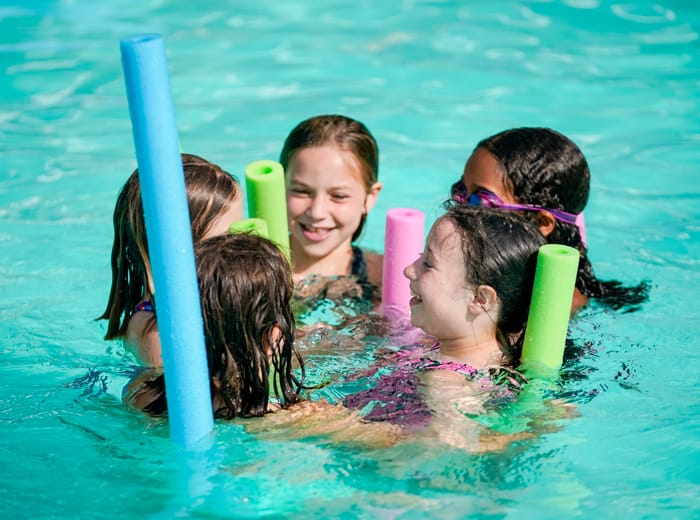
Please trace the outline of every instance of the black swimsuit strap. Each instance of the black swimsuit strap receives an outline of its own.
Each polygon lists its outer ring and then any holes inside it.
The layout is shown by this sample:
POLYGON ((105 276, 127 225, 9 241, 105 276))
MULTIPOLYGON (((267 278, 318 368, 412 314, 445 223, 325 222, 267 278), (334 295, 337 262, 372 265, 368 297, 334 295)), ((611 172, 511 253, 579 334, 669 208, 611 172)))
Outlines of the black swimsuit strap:
POLYGON ((358 277, 358 283, 362 288, 364 299, 371 300, 374 294, 375 288, 369 281, 367 274, 367 267, 362 250, 358 247, 353 245, 352 250, 353 255, 351 265, 351 274, 358 277))
POLYGON ((362 250, 356 246, 352 246, 352 250, 353 256, 351 266, 351 274, 358 276, 360 280, 367 280, 366 268, 366 264, 362 250))

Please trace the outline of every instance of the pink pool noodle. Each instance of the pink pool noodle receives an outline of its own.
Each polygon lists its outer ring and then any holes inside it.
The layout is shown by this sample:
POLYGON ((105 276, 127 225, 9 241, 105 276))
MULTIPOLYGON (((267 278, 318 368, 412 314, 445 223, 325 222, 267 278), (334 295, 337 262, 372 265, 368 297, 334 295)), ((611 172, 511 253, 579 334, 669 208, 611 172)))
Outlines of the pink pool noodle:
POLYGON ((386 221, 385 242, 383 268, 382 308, 397 307, 408 308, 410 299, 409 280, 402 274, 405 268, 419 257, 423 249, 425 217, 421 211, 408 208, 394 208, 387 212, 386 221))

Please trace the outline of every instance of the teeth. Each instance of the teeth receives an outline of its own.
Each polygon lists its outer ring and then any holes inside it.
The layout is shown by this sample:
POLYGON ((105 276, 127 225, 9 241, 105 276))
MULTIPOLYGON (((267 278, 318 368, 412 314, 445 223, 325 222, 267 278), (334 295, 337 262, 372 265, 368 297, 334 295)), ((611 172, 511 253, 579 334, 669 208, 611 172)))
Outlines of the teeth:
POLYGON ((309 225, 301 224, 304 229, 311 232, 324 232, 328 231, 328 228, 320 228, 313 226, 309 225))

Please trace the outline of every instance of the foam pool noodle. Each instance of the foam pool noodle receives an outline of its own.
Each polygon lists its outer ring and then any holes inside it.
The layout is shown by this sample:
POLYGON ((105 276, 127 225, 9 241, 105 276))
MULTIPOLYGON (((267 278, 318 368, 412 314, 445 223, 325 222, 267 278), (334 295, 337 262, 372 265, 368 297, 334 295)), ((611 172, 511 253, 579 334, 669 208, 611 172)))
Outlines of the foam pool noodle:
POLYGON ((289 232, 287 217, 284 171, 280 163, 269 160, 261 160, 250 163, 245 169, 246 188, 249 213, 250 217, 263 219, 267 222, 269 233, 269 238, 278 245, 289 260, 290 254, 289 232))
POLYGON ((213 416, 201 310, 185 184, 163 41, 161 35, 149 34, 122 40, 120 46, 142 194, 150 260, 155 287, 158 325, 162 351, 171 438, 182 447, 191 447, 213 429, 213 416))
POLYGON ((579 261, 579 252, 571 247, 558 244, 545 244, 539 250, 529 315, 526 329, 521 360, 525 367, 535 368, 539 365, 552 370, 558 369, 562 363, 579 261))
POLYGON ((390 311, 407 313, 409 305, 410 295, 409 281, 403 274, 404 269, 420 256, 423 248, 424 236, 425 215, 417 209, 403 208, 393 208, 388 211, 386 217, 385 240, 382 281, 382 308, 385 312, 390 311))
POLYGON ((269 239, 269 231, 267 223, 265 220, 258 218, 250 218, 246 219, 243 219, 233 223, 229 226, 228 231, 230 234, 237 233, 246 233, 248 232, 269 239))

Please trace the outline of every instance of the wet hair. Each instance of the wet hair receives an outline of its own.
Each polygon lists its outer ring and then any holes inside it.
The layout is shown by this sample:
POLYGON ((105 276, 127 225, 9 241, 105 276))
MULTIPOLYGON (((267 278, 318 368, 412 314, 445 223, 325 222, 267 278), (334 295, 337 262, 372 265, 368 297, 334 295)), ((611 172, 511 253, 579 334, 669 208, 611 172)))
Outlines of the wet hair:
MULTIPOLYGON (((503 176, 503 184, 520 204, 532 204, 576 214, 582 212, 588 200, 590 185, 590 173, 588 164, 581 150, 571 139, 552 129, 536 127, 522 127, 503 131, 487 138, 478 143, 474 151, 481 149, 488 151, 498 162, 503 176)), ((645 281, 633 286, 625 286, 617 280, 602 281, 596 277, 577 226, 556 220, 552 233, 546 238, 549 243, 563 244, 576 248, 580 254, 576 286, 581 293, 613 309, 635 310, 648 299, 649 283, 645 281)), ((524 216, 538 225, 542 224, 540 212, 526 212, 524 216)))
POLYGON ((449 209, 442 219, 447 219, 454 223, 461 237, 468 286, 488 285, 494 289, 502 305, 496 324, 497 338, 508 363, 515 367, 519 362, 532 292, 538 249, 547 242, 535 226, 516 214, 486 207, 456 206, 449 209))
MULTIPOLYGON (((106 340, 123 338, 136 306, 144 297, 150 297, 148 278, 150 271, 145 221, 138 173, 136 169, 123 186, 118 196, 113 215, 114 235, 111 257, 112 281, 107 305, 103 314, 96 319, 108 319, 106 340)), ((204 237, 217 217, 227 210, 232 203, 241 196, 238 181, 226 171, 198 156, 182 153, 182 158, 193 239, 195 243, 204 237)), ((144 331, 152 330, 155 325, 155 319, 144 331)))
MULTIPOLYGON (((263 416, 267 410, 272 391, 283 408, 299 400, 299 392, 303 386, 304 372, 303 360, 293 344, 295 329, 295 322, 290 303, 293 290, 292 276, 289 263, 278 247, 268 239, 245 233, 215 236, 202 241, 195 246, 207 359, 214 417, 226 418, 263 416), (294 374, 292 365, 296 362, 300 371, 299 378, 294 374)), ((167 411, 164 376, 160 375, 138 388, 130 397, 143 403, 142 409, 152 415, 164 415, 167 411)))
MULTIPOLYGON (((320 115, 302 121, 290 132, 284 143, 279 160, 286 172, 289 164, 296 154, 302 149, 333 144, 352 154, 356 161, 367 192, 378 181, 379 150, 376 141, 364 124, 351 118, 340 115, 320 115)), ((363 213, 358 227, 352 235, 353 242, 360 236, 366 220, 366 214, 363 213)))
POLYGON ((291 372, 294 360, 301 368, 303 381, 303 361, 294 347, 295 322, 290 303, 293 292, 292 274, 289 262, 278 247, 268 239, 252 234, 234 234, 213 237, 198 244, 195 249, 200 286, 208 362, 211 378, 215 414, 223 418, 261 416, 267 410, 270 387, 268 377, 270 373, 267 349, 271 351, 271 363, 274 368, 274 390, 276 396, 285 406, 298 401, 302 382, 291 372), (279 332, 274 342, 272 338, 275 329, 279 332))

